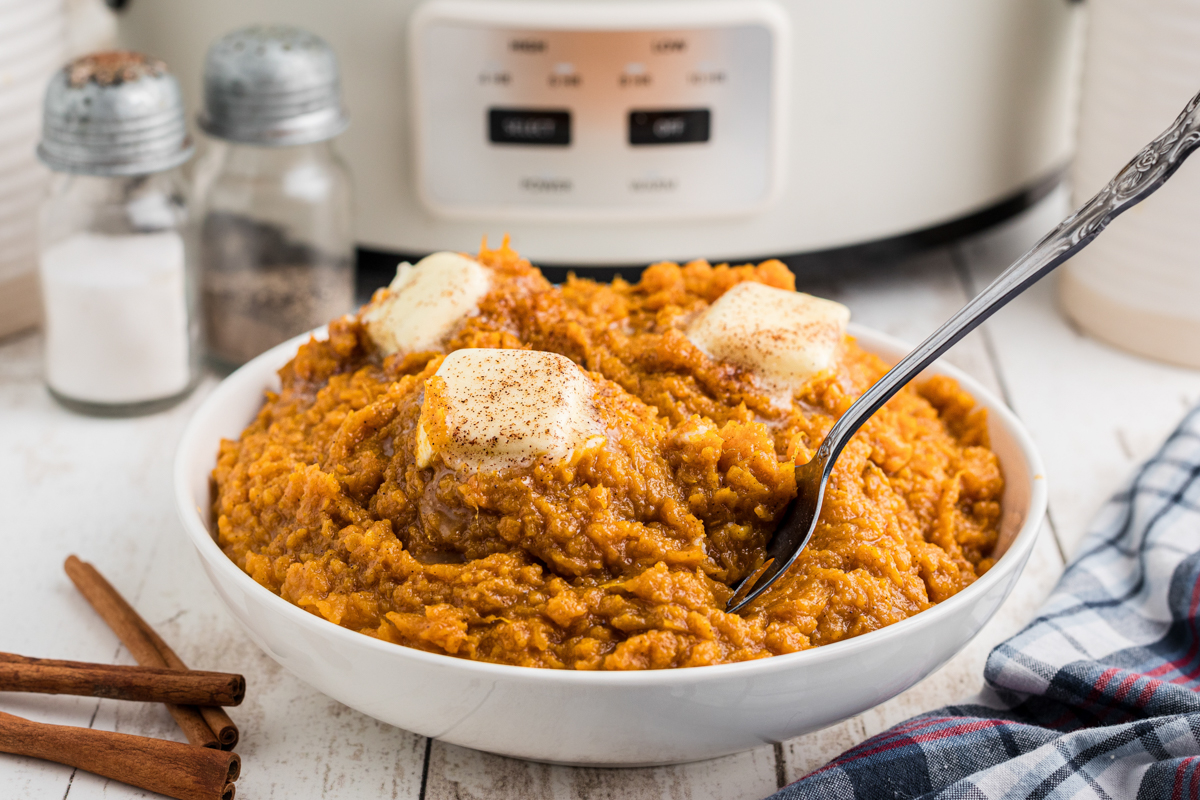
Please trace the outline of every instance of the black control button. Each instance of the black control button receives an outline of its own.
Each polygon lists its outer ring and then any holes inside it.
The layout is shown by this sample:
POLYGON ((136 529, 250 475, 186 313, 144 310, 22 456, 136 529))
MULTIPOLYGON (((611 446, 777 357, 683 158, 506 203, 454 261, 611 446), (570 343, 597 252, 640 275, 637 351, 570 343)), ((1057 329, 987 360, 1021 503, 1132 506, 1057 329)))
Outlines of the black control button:
POLYGON ((489 112, 489 141, 498 144, 514 144, 564 146, 569 145, 571 140, 571 117, 569 111, 549 110, 532 110, 501 108, 491 108, 489 112))
POLYGON ((634 145, 650 145, 706 142, 710 139, 711 117, 709 109, 685 109, 681 110, 634 110, 629 113, 629 144, 634 145))

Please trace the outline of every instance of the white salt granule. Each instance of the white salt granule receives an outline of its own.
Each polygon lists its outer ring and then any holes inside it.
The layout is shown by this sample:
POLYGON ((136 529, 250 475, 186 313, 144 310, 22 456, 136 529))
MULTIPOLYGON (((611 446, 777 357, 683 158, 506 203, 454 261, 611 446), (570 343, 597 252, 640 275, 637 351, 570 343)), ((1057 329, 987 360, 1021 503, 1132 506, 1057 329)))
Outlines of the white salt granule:
POLYGON ((190 345, 186 299, 184 243, 178 232, 165 232, 113 236, 90 233, 77 234, 44 250, 41 255, 41 275, 46 315, 46 381, 57 392, 72 399, 102 403, 135 403, 169 397, 185 390, 190 380, 190 345))

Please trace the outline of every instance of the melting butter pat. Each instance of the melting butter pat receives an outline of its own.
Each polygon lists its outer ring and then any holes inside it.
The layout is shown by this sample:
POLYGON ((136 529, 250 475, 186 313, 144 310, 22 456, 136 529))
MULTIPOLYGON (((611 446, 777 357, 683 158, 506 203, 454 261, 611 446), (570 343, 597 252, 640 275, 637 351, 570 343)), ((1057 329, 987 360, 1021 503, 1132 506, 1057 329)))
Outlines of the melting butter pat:
POLYGON ((417 431, 416 460, 420 469, 429 466, 436 452, 448 466, 483 471, 531 465, 541 457, 556 461, 568 458, 576 447, 597 446, 604 442, 593 399, 595 388, 590 378, 571 360, 559 354, 533 351, 483 348, 458 350, 448 355, 427 383, 417 431))
POLYGON ((850 316, 849 309, 841 304, 806 294, 767 286, 756 282, 743 282, 730 289, 697 318, 685 332, 688 339, 711 358, 734 364, 752 372, 758 382, 770 392, 790 394, 814 374, 832 368, 836 361, 850 316))
POLYGON ((439 349, 463 320, 477 312, 479 300, 491 289, 490 271, 474 260, 457 253, 439 252, 422 259, 414 266, 406 262, 401 264, 386 296, 372 305, 362 314, 369 336, 385 354, 417 352, 439 349))

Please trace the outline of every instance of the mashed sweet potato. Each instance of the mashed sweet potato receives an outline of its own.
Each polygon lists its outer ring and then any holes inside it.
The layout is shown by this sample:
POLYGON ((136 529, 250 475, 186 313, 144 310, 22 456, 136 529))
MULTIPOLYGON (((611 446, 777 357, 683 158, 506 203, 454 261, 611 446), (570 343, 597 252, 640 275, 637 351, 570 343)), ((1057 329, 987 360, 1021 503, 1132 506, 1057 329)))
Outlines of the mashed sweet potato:
POLYGON ((702 263, 652 265, 637 284, 572 279, 557 288, 506 246, 478 256, 495 274, 491 291, 441 351, 382 357, 358 316, 334 321, 326 341, 311 340, 281 372, 282 386, 237 441, 223 441, 216 466, 214 512, 221 548, 256 581, 287 600, 336 624, 395 643, 460 657, 527 666, 585 669, 640 669, 710 665, 787 653, 860 635, 911 616, 961 591, 988 568, 997 533, 1003 480, 996 456, 988 449, 984 412, 951 379, 939 378, 903 390, 865 425, 837 461, 816 534, 790 573, 740 616, 722 612, 734 584, 760 566, 775 522, 795 491, 792 464, 806 460, 838 416, 887 368, 848 337, 835 370, 815 375, 785 408, 757 389, 749 374, 706 357, 681 334, 682 326, 740 280, 794 289, 794 278, 780 261, 733 268, 702 263), (448 352, 465 347, 527 348, 561 353, 585 368, 596 385, 595 405, 608 431, 602 446, 577 448, 567 461, 482 473, 452 469, 439 461, 418 469, 413 449, 426 384, 448 352))

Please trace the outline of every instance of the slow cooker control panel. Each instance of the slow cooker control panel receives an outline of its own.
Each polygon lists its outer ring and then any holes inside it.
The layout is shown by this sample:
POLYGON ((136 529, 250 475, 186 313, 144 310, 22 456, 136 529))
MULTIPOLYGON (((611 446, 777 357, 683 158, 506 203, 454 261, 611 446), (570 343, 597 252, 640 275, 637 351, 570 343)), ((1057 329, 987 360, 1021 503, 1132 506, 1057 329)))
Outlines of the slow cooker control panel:
POLYGON ((643 2, 507 2, 503 0, 435 0, 422 6, 412 20, 410 47, 418 187, 423 201, 435 213, 450 217, 607 219, 682 218, 750 213, 767 205, 779 189, 786 46, 786 20, 770 0, 647 0, 643 2))

